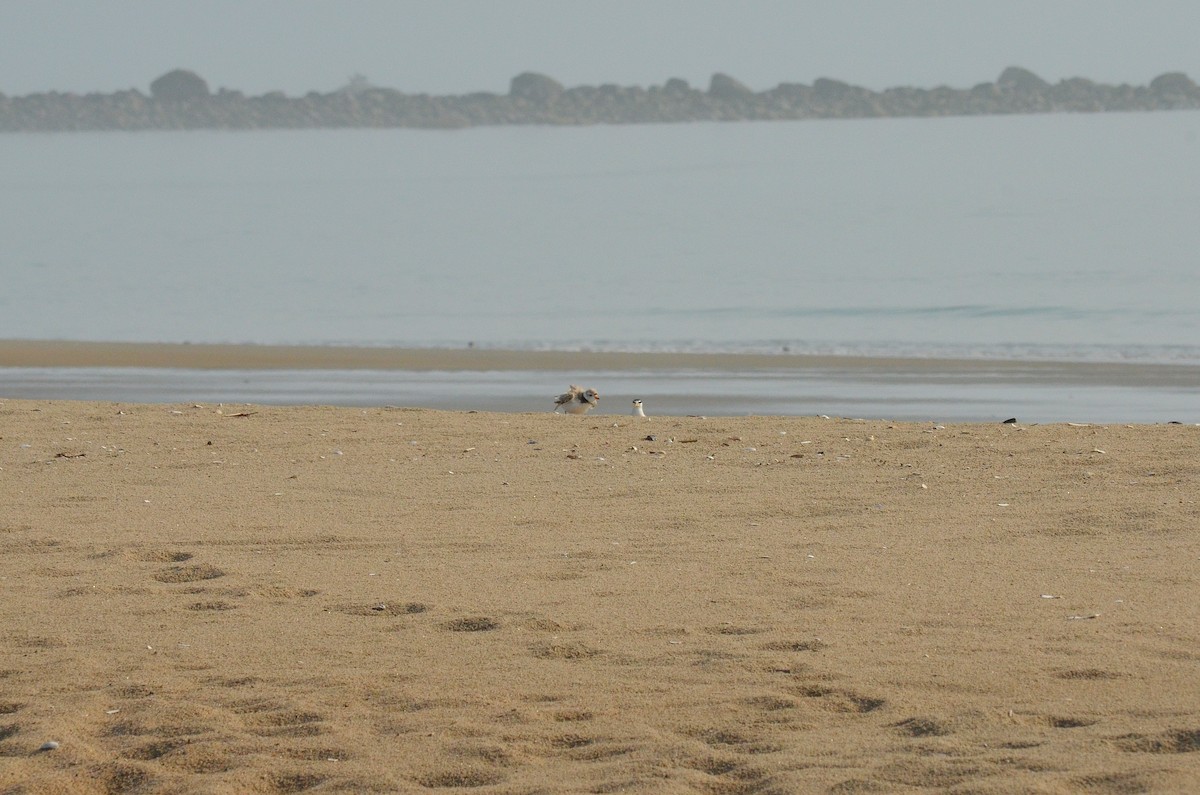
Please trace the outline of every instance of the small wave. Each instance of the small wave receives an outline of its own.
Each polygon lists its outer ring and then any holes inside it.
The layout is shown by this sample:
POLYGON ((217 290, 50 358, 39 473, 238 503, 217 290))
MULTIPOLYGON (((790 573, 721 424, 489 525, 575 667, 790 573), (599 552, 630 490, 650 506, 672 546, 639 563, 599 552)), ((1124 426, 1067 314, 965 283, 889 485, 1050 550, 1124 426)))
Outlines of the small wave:
POLYGON ((417 345, 399 340, 371 342, 329 342, 313 341, 302 344, 368 347, 406 347, 410 348, 504 350, 550 352, 730 354, 900 359, 1026 361, 1094 363, 1124 363, 1200 365, 1200 346, 1187 345, 1055 344, 1027 343, 935 343, 916 341, 867 341, 833 342, 778 339, 738 341, 688 340, 659 341, 591 340, 513 340, 478 343, 455 340, 428 342, 417 345))

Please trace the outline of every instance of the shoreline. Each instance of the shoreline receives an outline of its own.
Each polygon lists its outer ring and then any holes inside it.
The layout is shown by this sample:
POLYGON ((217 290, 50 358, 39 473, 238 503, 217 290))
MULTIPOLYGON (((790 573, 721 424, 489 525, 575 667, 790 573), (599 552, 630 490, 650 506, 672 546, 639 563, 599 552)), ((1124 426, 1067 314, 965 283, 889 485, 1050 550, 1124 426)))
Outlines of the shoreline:
POLYGON ((432 348, 301 345, 265 345, 246 343, 154 343, 0 339, 0 368, 139 368, 201 370, 397 370, 453 372, 476 371, 585 371, 704 370, 736 372, 759 370, 821 370, 899 372, 941 376, 991 373, 1013 375, 1045 382, 1120 385, 1156 385, 1200 388, 1200 365, 1136 362, 1112 362, 859 356, 807 354, 578 351, 550 351, 472 348, 432 348))
POLYGON ((1037 424, 1067 422, 1148 424, 1199 421, 1195 400, 1200 391, 1200 365, 959 359, 931 359, 738 353, 645 353, 242 345, 0 341, 0 397, 10 399, 89 400, 141 403, 215 403, 268 405, 399 406, 444 410, 522 413, 553 410, 552 399, 571 383, 597 388, 603 399, 595 415, 628 415, 632 398, 644 400, 646 411, 659 416, 835 416, 942 422, 997 422, 1011 417, 1037 424))

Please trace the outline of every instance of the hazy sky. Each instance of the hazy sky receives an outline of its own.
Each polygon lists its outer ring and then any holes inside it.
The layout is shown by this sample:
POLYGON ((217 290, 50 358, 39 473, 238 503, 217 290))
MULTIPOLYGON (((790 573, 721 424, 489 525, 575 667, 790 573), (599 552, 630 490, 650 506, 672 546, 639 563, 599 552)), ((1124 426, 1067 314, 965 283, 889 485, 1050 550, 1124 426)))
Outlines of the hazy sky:
POLYGON ((178 66, 198 72, 214 90, 225 86, 254 94, 280 89, 292 95, 336 89, 358 72, 375 84, 414 93, 507 92, 510 78, 523 71, 543 72, 570 86, 609 83, 647 86, 678 76, 703 89, 714 72, 727 72, 756 90, 827 76, 876 89, 897 85, 966 87, 995 79, 1006 65, 1021 65, 1052 81, 1079 75, 1103 82, 1144 84, 1162 72, 1183 71, 1200 80, 1200 2, 1189 0, 644 0, 0 0, 0 92, 13 95, 52 90, 81 92, 147 88, 152 79, 178 66))

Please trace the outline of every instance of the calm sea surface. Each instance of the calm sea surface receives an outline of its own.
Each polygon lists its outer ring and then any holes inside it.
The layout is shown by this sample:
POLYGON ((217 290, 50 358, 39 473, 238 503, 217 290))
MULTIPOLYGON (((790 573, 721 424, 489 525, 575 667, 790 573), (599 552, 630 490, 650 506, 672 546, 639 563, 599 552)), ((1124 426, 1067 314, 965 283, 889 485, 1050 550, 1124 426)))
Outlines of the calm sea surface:
POLYGON ((1123 114, 419 131, 206 132, 0 135, 0 338, 297 344, 770 352, 1200 364, 1200 113, 1123 114))
POLYGON ((3 135, 0 139, 0 338, 393 345, 712 350, 774 350, 916 355, 1200 362, 1200 113, 1166 113, 549 128, 489 128, 458 131, 341 131, 3 135))

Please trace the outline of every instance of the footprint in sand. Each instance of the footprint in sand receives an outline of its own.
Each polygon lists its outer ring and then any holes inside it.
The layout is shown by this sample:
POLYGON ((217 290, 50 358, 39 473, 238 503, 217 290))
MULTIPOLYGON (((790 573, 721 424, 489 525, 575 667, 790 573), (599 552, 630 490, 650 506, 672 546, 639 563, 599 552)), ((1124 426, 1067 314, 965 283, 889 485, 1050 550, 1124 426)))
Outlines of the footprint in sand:
POLYGON ((269 777, 268 782, 276 793, 297 793, 315 788, 327 782, 329 778, 320 774, 308 773, 275 773, 269 777))
POLYGON ((441 626, 443 629, 454 632, 480 632, 491 631, 499 628, 500 624, 496 621, 488 617, 466 617, 444 622, 441 626))
POLYGON ((338 606, 333 608, 337 612, 353 616, 382 617, 389 617, 415 615, 427 612, 431 608, 426 604, 418 602, 392 601, 391 600, 364 604, 355 604, 338 606))
POLYGON ((747 764, 743 759, 720 756, 706 756, 682 763, 687 767, 717 779, 712 788, 712 792, 756 792, 768 777, 767 773, 747 764))
POLYGON ((157 760, 168 766, 188 773, 207 774, 227 772, 238 766, 239 762, 229 754, 223 742, 189 742, 173 752, 157 760))
POLYGON ((297 747, 295 748, 284 748, 273 751, 273 755, 279 756, 300 761, 346 761, 353 758, 353 755, 343 749, 324 747, 297 747))
POLYGON ((749 708, 770 713, 793 709, 797 706, 793 699, 772 695, 756 696, 748 697, 741 700, 742 704, 749 708))
POLYGON ((1131 734, 1118 738, 1118 746, 1124 750, 1130 752, 1165 754, 1170 753, 1190 753, 1200 751, 1200 728, 1173 730, 1151 736, 1139 734, 1131 734))
POLYGON ((1090 668, 1086 669, 1068 669, 1055 672, 1054 676, 1058 678, 1070 680, 1108 680, 1122 678, 1126 674, 1099 669, 1090 668))
POLYGON ((807 684, 797 687, 793 690, 797 695, 809 698, 818 699, 822 707, 834 712, 861 714, 873 712, 885 706, 887 700, 880 698, 864 696, 853 691, 827 687, 822 685, 807 684))
POLYGON ((1153 777, 1138 773, 1126 773, 1122 772, 1081 776, 1070 779, 1071 783, 1077 787, 1079 792, 1112 793, 1144 793, 1153 792, 1157 790, 1153 777))
POLYGON ((502 783, 505 779, 504 775, 496 771, 469 767, 440 771, 427 774, 416 779, 417 783, 427 788, 472 788, 490 786, 502 783))
POLYGON ((119 688, 112 692, 114 696, 121 699, 137 699, 148 698, 155 695, 155 691, 151 688, 147 686, 138 684, 131 684, 119 688))
POLYGON ((186 738, 174 738, 163 740, 158 740, 140 745, 122 754, 126 758, 141 761, 152 761, 157 760, 173 751, 189 744, 190 740, 186 738))
POLYGON ((0 641, 6 642, 17 648, 36 649, 50 649, 64 647, 65 643, 57 639, 45 636, 31 635, 21 631, 16 631, 0 637, 0 641))
POLYGON ((499 767, 511 767, 518 764, 511 753, 502 746, 494 743, 475 741, 466 741, 451 746, 446 750, 449 754, 471 763, 480 762, 499 767))
MULTIPOLYGON (((974 761, 951 759, 932 761, 921 759, 907 759, 885 764, 875 771, 876 782, 874 791, 887 791, 898 789, 897 785, 921 789, 926 791, 933 790, 944 791, 968 781, 979 778, 980 770, 978 763, 974 761)), ((844 792, 855 791, 872 791, 865 789, 848 789, 844 783, 839 790, 844 792)))
POLYGON ((149 791, 154 789, 155 779, 150 773, 139 766, 116 762, 108 762, 100 765, 90 771, 89 777, 99 783, 101 792, 112 793, 119 793, 143 791, 149 791))
POLYGON ((298 709, 285 709, 280 711, 258 713, 254 718, 252 732, 260 736, 269 737, 302 737, 315 736, 323 733, 327 730, 321 725, 325 720, 323 716, 317 713, 298 709))
POLYGON ((709 634, 723 636, 745 636, 759 634, 765 631, 759 628, 738 626, 731 624, 723 624, 716 626, 706 628, 704 631, 709 634))
POLYGON ((640 748, 636 744, 615 740, 611 738, 596 738, 571 735, 552 739, 552 746, 558 749, 559 754, 576 761, 597 762, 618 758, 635 752, 640 748))
POLYGON ((773 753, 782 750, 783 746, 764 741, 736 730, 721 728, 708 728, 685 733, 713 748, 732 751, 736 753, 753 755, 773 753))
POLYGON ((192 559, 194 555, 185 551, 173 550, 136 550, 128 553, 133 559, 142 562, 175 563, 182 563, 192 559))
POLYGON ((536 644, 531 647, 531 652, 534 657, 545 660, 567 660, 572 661, 589 659, 603 655, 603 651, 580 642, 549 642, 536 644))
POLYGON ((1010 721, 1019 725, 1045 726, 1058 729, 1070 729, 1091 726, 1098 722, 1094 719, 1069 716, 1058 716, 1033 713, 1016 713, 1010 712, 1009 717, 1010 721))
POLYGON ((565 624, 548 618, 540 617, 532 617, 523 621, 521 625, 526 629, 535 631, 552 633, 573 632, 583 629, 583 625, 571 623, 565 624))
POLYGON ((919 717, 912 717, 890 725, 901 733, 911 737, 936 737, 950 735, 952 731, 948 723, 935 718, 919 717))
POLYGON ((1056 716, 1052 716, 1047 719, 1048 726, 1061 729, 1080 728, 1094 725, 1097 721, 1093 719, 1056 716))
POLYGON ((314 589, 302 589, 279 586, 260 586, 248 592, 254 595, 262 598, 279 599, 307 598, 318 595, 321 591, 314 589))
POLYGON ((152 576, 156 581, 168 584, 194 582, 218 578, 226 575, 224 571, 214 566, 202 564, 203 565, 172 566, 158 571, 152 576))
POLYGON ((595 716, 592 712, 584 710, 570 709, 565 709, 551 714, 552 719, 558 722, 584 722, 594 720, 595 716))
POLYGON ((250 715, 283 710, 287 707, 281 702, 268 698, 252 698, 234 700, 225 707, 235 714, 244 715, 250 715))
POLYGON ((810 639, 812 640, 789 641, 780 641, 763 644, 762 649, 770 651, 803 652, 813 652, 820 651, 828 647, 828 644, 818 639, 810 639))
POLYGON ((237 605, 220 600, 212 600, 190 603, 185 609, 196 611, 223 611, 237 609, 237 605))

